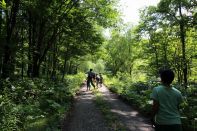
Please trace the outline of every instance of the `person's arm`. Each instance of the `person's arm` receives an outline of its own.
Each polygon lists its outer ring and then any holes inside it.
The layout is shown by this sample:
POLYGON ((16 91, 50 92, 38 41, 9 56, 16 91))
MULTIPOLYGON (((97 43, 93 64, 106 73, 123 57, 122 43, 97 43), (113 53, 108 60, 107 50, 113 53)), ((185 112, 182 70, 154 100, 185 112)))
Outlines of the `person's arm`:
POLYGON ((150 97, 153 101, 151 115, 151 119, 150 119, 153 126, 154 128, 155 123, 155 119, 154 121, 155 116, 157 113, 159 109, 159 104, 158 93, 157 88, 153 88, 153 90, 151 94, 150 93, 150 97))
POLYGON ((153 99, 152 112, 152 117, 154 117, 158 111, 159 109, 159 102, 158 101, 153 99))
POLYGON ((150 118, 152 126, 155 127, 155 119, 154 121, 155 116, 157 113, 159 109, 159 102, 158 101, 153 99, 152 111, 151 116, 151 120, 150 118))
POLYGON ((177 107, 179 111, 181 107, 181 106, 184 102, 184 99, 181 93, 180 92, 180 96, 178 98, 178 104, 177 107))

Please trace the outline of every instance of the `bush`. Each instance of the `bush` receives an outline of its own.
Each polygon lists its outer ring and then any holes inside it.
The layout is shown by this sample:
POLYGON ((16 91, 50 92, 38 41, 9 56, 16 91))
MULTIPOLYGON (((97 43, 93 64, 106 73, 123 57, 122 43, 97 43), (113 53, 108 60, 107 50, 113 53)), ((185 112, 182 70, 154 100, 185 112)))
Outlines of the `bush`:
POLYGON ((71 107, 72 99, 76 92, 80 87, 81 84, 84 79, 83 74, 79 74, 74 76, 66 76, 64 83, 59 81, 52 82, 54 81, 48 81, 44 79, 31 79, 27 78, 16 81, 11 82, 8 80, 5 81, 1 80, 2 89, 0 97, 0 112, 2 115, 0 117, 1 118, 0 123, 1 130, 32 130, 37 129, 44 130, 48 128, 54 129, 59 128, 60 122, 63 118, 66 111, 67 113, 71 107), (52 128, 51 123, 53 123, 53 127, 52 128))

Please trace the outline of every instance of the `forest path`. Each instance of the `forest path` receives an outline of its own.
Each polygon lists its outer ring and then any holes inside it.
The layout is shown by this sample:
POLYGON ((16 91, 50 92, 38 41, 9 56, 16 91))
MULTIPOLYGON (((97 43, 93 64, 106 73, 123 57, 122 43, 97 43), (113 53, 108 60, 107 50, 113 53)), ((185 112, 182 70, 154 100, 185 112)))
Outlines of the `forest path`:
POLYGON ((102 116, 101 112, 97 109, 93 101, 94 96, 92 93, 92 91, 86 91, 86 85, 83 85, 79 92, 79 93, 75 98, 74 108, 72 111, 71 117, 70 120, 66 121, 68 123, 64 123, 64 126, 62 131, 110 131, 107 126, 103 117, 102 116))
POLYGON ((121 100, 119 99, 117 95, 111 92, 104 86, 100 88, 99 89, 99 90, 103 95, 104 98, 109 104, 111 108, 111 112, 113 112, 119 119, 122 124, 124 124, 125 127, 127 131, 154 131, 154 130, 151 125, 149 119, 142 116, 139 112, 132 108, 132 106, 128 105, 121 100))
MULTIPOLYGON (((71 119, 65 123, 64 124, 63 131, 110 131, 110 130, 107 126, 103 117, 99 110, 95 107, 95 105, 93 101, 94 96, 91 91, 86 91, 86 85, 84 85, 80 90, 79 95, 76 96, 75 101, 74 108, 72 112, 71 119)), ((117 115, 120 121, 125 127, 127 131, 153 131, 148 119, 142 116, 135 110, 130 106, 118 99, 117 95, 116 95, 112 93, 104 86, 102 86, 99 90, 103 95, 104 99, 109 103, 111 110, 115 115, 117 115)))

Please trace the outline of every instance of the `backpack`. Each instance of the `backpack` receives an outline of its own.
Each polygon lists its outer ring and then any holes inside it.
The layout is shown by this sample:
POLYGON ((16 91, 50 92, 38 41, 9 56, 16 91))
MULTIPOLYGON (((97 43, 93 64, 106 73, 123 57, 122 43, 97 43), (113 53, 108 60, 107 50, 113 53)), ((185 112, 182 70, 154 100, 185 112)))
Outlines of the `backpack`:
POLYGON ((95 74, 92 72, 88 72, 88 79, 91 79, 95 77, 95 74))

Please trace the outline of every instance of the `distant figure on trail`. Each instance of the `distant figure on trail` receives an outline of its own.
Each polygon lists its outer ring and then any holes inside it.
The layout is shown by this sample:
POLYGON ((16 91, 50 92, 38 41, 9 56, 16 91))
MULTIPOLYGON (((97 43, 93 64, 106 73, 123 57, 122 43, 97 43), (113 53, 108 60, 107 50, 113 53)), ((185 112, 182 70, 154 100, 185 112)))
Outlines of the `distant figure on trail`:
POLYGON ((100 87, 102 87, 103 79, 102 75, 101 74, 101 73, 97 74, 96 75, 96 84, 97 88, 100 87))
POLYGON ((153 105, 152 110, 153 114, 152 119, 151 119, 155 126, 155 131, 182 131, 181 121, 179 111, 179 106, 183 99, 181 92, 175 88, 171 86, 171 84, 174 79, 174 72, 171 70, 162 70, 160 74, 161 81, 161 85, 158 86, 153 88, 153 90, 150 96, 153 101, 153 105))
POLYGON ((95 86, 93 82, 93 81, 95 78, 95 72, 94 74, 93 69, 90 69, 90 71, 86 73, 88 74, 87 79, 87 91, 91 89, 90 88, 91 84, 95 89, 95 86))
POLYGON ((100 87, 98 86, 100 81, 100 77, 99 74, 96 74, 96 84, 97 88, 100 87))
POLYGON ((103 83, 103 78, 101 73, 99 73, 99 78, 100 76, 99 82, 101 88, 103 83))

